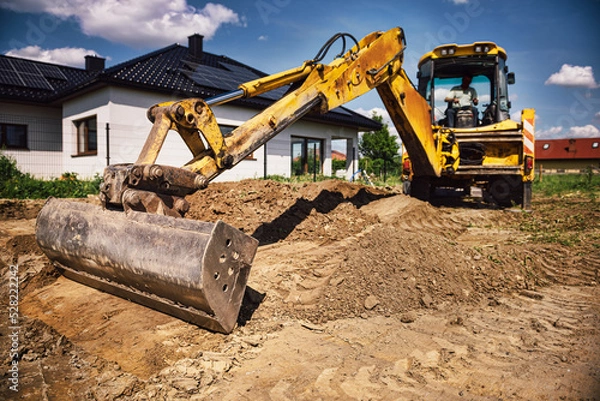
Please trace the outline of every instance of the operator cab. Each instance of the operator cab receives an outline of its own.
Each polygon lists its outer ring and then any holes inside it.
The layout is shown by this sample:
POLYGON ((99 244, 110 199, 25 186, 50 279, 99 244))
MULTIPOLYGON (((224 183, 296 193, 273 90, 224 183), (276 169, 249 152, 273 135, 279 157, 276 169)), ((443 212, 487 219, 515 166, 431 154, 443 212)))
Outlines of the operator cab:
POLYGON ((432 124, 442 126, 452 126, 456 128, 469 128, 493 124, 508 119, 510 107, 507 85, 514 83, 514 74, 508 72, 506 52, 495 44, 490 42, 477 42, 469 45, 443 45, 424 55, 419 62, 418 81, 418 91, 427 101, 432 109, 432 124), (453 88, 461 85, 462 79, 466 75, 471 76, 472 80, 469 86, 477 92, 478 104, 473 107, 464 105, 446 116, 446 110, 453 105, 444 100, 453 88), (455 119, 451 125, 448 120, 453 115, 455 119))

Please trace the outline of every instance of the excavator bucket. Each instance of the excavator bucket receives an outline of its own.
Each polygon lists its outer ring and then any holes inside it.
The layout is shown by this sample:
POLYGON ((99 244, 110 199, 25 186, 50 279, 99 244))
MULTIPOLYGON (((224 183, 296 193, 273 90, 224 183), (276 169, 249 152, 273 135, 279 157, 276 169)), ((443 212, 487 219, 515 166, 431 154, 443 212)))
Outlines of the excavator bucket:
POLYGON ((230 333, 236 324, 252 262, 258 245, 257 240, 221 221, 211 223, 132 211, 125 212, 106 210, 90 204, 50 198, 39 213, 36 225, 36 238, 40 247, 65 276, 81 283, 161 311, 215 332, 230 333))

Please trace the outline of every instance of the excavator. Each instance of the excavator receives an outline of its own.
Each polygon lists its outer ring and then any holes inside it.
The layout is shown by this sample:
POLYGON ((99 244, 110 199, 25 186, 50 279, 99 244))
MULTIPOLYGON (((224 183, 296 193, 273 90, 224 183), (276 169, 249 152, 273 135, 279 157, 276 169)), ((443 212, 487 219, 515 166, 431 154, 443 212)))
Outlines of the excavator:
POLYGON ((417 86, 413 85, 403 68, 406 39, 402 28, 374 32, 357 41, 352 35, 343 33, 333 36, 312 59, 295 68, 240 84, 237 90, 207 99, 194 98, 161 103, 149 108, 147 115, 153 126, 135 163, 111 165, 105 168, 99 196, 103 207, 87 203, 50 198, 39 213, 36 223, 36 236, 39 246, 65 277, 174 316, 214 332, 230 333, 236 325, 252 263, 258 247, 256 239, 221 221, 212 223, 183 218, 190 206, 185 196, 203 189, 222 172, 233 167, 280 132, 311 111, 325 113, 375 88, 386 107, 408 153, 413 168, 411 194, 427 200, 440 188, 462 191, 478 188, 497 204, 510 205, 518 203, 529 209, 533 176, 533 109, 523 110, 520 122, 510 120, 507 85, 515 80, 506 66, 506 52, 492 42, 478 42, 468 45, 443 45, 424 55, 419 62, 417 86), (226 135, 222 133, 211 108, 237 99, 257 96, 281 87, 289 88, 283 97, 226 135), (472 110, 457 110, 455 125, 442 116, 444 85, 453 85, 463 74, 470 74, 488 104, 480 119, 472 110), (155 164, 165 138, 171 130, 179 133, 193 156, 182 168, 155 164), (321 63, 332 45, 341 39, 344 49, 329 64, 321 63), (346 40, 352 40, 353 47, 346 51, 346 40))

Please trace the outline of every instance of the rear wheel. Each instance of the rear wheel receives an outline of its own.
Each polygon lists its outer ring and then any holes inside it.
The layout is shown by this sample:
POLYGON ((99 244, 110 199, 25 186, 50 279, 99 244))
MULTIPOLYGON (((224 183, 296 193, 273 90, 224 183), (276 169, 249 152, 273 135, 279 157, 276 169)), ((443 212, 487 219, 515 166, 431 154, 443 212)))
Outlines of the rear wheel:
POLYGON ((410 191, 410 195, 415 198, 425 201, 429 201, 431 197, 432 190, 432 186, 429 178, 425 177, 413 177, 411 184, 410 191))
POLYGON ((509 207, 514 205, 512 204, 523 204, 524 187, 521 176, 504 175, 504 176, 494 177, 490 179, 487 190, 493 201, 503 207, 509 207))

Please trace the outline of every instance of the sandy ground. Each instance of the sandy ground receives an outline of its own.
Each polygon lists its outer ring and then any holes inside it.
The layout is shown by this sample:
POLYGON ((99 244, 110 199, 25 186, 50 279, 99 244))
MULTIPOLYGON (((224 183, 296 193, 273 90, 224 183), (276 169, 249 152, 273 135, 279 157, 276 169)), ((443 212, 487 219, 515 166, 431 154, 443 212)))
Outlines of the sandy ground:
POLYGON ((237 327, 228 335, 212 333, 177 319, 60 277, 35 242, 35 217, 44 202, 0 200, 0 268, 2 272, 0 320, 0 399, 59 400, 586 400, 600 400, 600 202, 578 194, 561 199, 534 197, 534 211, 501 210, 472 201, 447 200, 434 206, 388 190, 370 188, 337 181, 298 185, 264 181, 245 181, 241 183, 217 183, 191 197, 192 207, 187 218, 226 222, 256 237, 260 242, 237 327), (13 321, 15 309, 14 284, 18 275, 18 321, 13 321))

